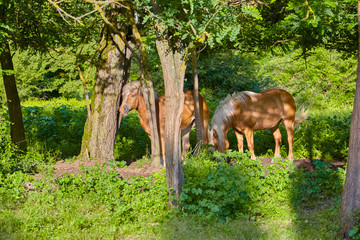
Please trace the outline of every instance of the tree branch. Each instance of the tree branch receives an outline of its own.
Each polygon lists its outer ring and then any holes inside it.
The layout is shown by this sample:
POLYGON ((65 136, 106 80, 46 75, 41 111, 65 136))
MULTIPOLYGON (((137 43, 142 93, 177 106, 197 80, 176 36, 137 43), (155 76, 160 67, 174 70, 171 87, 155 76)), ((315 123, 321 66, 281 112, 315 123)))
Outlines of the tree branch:
POLYGON ((310 6, 307 0, 305 0, 305 3, 307 7, 307 14, 305 18, 303 19, 302 20, 302 21, 306 21, 308 19, 310 11, 313 15, 315 21, 316 17, 314 12, 310 6))
MULTIPOLYGON (((129 44, 125 38, 117 28, 106 18, 105 14, 101 8, 96 4, 95 5, 95 10, 96 8, 104 21, 111 29, 113 31, 119 36, 124 43, 129 49, 131 51, 135 58, 139 59, 137 60, 142 60, 142 57, 137 54, 134 50, 129 44)), ((125 6, 124 7, 128 10, 126 11, 131 11, 130 9, 125 6)))
POLYGON ((297 38, 288 39, 282 40, 278 40, 272 45, 270 46, 272 47, 279 43, 293 41, 301 38, 299 37, 297 38))

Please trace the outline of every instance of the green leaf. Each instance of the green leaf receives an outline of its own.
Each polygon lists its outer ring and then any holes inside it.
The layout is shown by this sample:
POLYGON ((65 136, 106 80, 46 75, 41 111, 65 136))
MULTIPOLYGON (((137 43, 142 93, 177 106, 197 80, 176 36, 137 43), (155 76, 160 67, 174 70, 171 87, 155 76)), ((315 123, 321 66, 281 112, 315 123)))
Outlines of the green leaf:
POLYGON ((351 237, 355 235, 358 231, 359 230, 357 226, 354 227, 350 230, 348 234, 349 234, 349 237, 351 237))
POLYGON ((249 5, 251 6, 247 6, 244 4, 242 4, 241 7, 242 12, 246 15, 248 15, 256 19, 257 20, 262 20, 262 17, 259 11, 256 7, 249 5))

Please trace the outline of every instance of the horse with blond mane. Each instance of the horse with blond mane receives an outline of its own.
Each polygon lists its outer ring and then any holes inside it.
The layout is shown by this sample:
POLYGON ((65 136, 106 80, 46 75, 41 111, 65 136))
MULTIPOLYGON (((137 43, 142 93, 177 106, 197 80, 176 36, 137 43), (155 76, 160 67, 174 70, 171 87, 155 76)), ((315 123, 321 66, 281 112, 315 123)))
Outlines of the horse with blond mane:
MULTIPOLYGON (((120 111, 123 116, 126 116, 130 111, 134 109, 138 111, 140 118, 140 124, 151 139, 149 120, 144 97, 141 90, 141 86, 139 81, 128 82, 123 88, 122 95, 122 103, 120 107, 120 111)), ((189 140, 190 130, 195 126, 195 112, 193 91, 185 91, 184 105, 181 122, 181 130, 183 150, 183 155, 187 152, 190 146, 190 142, 189 140)), ((161 155, 165 160, 164 142, 165 120, 165 97, 156 93, 155 103, 156 105, 156 115, 158 123, 158 128, 160 140, 160 151, 161 155)), ((199 103, 200 117, 202 125, 202 140, 203 144, 208 144, 208 133, 209 111, 207 104, 204 98, 199 93, 199 103)))
POLYGON ((275 141, 275 153, 273 157, 280 158, 280 152, 281 134, 279 129, 279 125, 282 121, 287 131, 289 149, 288 158, 293 161, 293 132, 294 126, 304 120, 307 116, 307 112, 302 113, 299 117, 295 117, 296 113, 296 105, 294 99, 291 94, 284 90, 280 89, 271 89, 260 93, 256 93, 248 91, 238 92, 228 96, 220 103, 215 112, 211 123, 210 140, 210 144, 214 145, 216 151, 223 152, 230 147, 227 138, 227 133, 230 128, 234 130, 237 140, 239 152, 243 152, 243 132, 245 135, 249 150, 251 153, 251 159, 255 159, 253 134, 253 130, 262 130, 269 129, 273 134, 275 141))

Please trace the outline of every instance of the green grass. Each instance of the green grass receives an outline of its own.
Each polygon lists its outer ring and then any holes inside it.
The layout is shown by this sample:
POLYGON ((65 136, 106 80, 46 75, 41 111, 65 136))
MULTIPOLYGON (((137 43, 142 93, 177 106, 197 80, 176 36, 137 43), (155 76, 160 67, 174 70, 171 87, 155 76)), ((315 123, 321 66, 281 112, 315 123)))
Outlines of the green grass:
POLYGON ((41 107, 49 109, 51 109, 55 107, 66 106, 70 106, 76 108, 84 108, 86 107, 86 103, 85 100, 78 100, 73 98, 69 99, 65 98, 54 98, 50 100, 46 100, 30 99, 25 101, 20 104, 24 107, 41 107))
MULTIPOLYGON (((271 174, 264 178, 260 175, 262 171, 253 160, 247 161, 245 154, 230 152, 227 156, 240 159, 239 166, 234 166, 208 161, 208 153, 201 154, 196 160, 188 159, 189 165, 185 169, 186 182, 183 189, 193 199, 193 209, 198 209, 204 199, 210 204, 213 198, 220 207, 221 200, 216 200, 217 196, 227 190, 226 182, 233 184, 244 179, 255 182, 246 189, 248 197, 242 204, 259 208, 253 213, 240 207, 227 208, 233 211, 226 216, 212 213, 218 211, 212 209, 196 215, 187 207, 182 207, 173 212, 168 210, 165 175, 156 174, 151 177, 139 177, 123 180, 114 170, 103 171, 106 167, 113 166, 113 164, 83 169, 84 175, 70 175, 53 181, 51 170, 44 174, 41 179, 36 180, 34 191, 25 191, 24 184, 35 180, 32 175, 17 172, 0 176, 0 239, 169 239, 230 239, 335 239, 339 224, 340 198, 342 180, 337 180, 336 176, 341 179, 344 172, 330 172, 328 166, 319 161, 313 173, 292 170, 288 171, 290 162, 283 162, 283 168, 267 167, 271 174), (217 189, 212 195, 207 194, 201 195, 197 190, 202 189, 217 189), (204 181, 211 176, 218 177, 219 185, 211 181, 204 181), (242 169, 246 169, 247 175, 232 176, 233 174, 242 173, 242 169), (213 175, 213 170, 218 171, 218 176, 213 175), (201 181, 203 185, 196 185, 201 181), (193 191, 194 185, 197 191, 193 191), (199 200, 200 204, 195 203, 199 200)), ((234 197, 236 189, 232 188, 224 202, 234 197)))
POLYGON ((209 239, 265 239, 282 239, 286 240, 297 239, 335 239, 338 228, 338 221, 339 205, 332 206, 332 203, 319 209, 302 211, 298 217, 284 215, 280 218, 262 218, 255 221, 249 221, 242 219, 231 220, 224 223, 197 216, 182 216, 172 215, 159 222, 148 221, 144 218, 140 223, 117 224, 105 206, 94 202, 90 199, 84 199, 80 202, 74 198, 65 198, 55 206, 46 201, 41 203, 30 201, 25 204, 24 208, 16 211, 2 211, 0 215, 0 239, 145 239, 175 239, 182 240, 192 239, 196 240, 209 239))

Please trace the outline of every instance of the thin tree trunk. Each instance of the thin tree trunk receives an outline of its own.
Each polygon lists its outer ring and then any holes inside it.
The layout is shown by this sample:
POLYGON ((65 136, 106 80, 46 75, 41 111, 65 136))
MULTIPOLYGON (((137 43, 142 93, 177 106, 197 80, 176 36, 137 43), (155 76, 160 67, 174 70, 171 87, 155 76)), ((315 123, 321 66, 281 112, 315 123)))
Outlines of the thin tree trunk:
MULTIPOLYGON (((184 102, 183 86, 186 66, 182 60, 182 55, 179 49, 175 49, 174 45, 170 43, 168 39, 158 37, 156 41, 157 50, 160 57, 163 72, 165 89, 165 108, 166 112, 165 119, 165 130, 164 134, 165 138, 165 156, 166 166, 167 186, 169 190, 172 189, 176 199, 178 198, 181 192, 184 178, 181 162, 181 130, 180 132, 182 114, 184 102)), ((176 205, 176 201, 170 204, 176 205)))
MULTIPOLYGON (((116 134, 120 124, 120 117, 119 110, 121 99, 122 88, 128 80, 130 72, 130 63, 131 51, 126 46, 118 34, 113 33, 110 27, 106 26, 102 40, 102 50, 100 56, 96 81, 92 94, 91 105, 91 119, 89 115, 84 128, 84 133, 82 141, 81 157, 86 158, 93 158, 103 160, 107 160, 114 159, 114 147, 116 134)), ((119 26, 120 23, 116 23, 116 19, 120 17, 120 10, 113 7, 109 19, 117 24, 114 24, 123 35, 123 40, 128 32, 128 26, 123 25, 119 26)))
POLYGON ((340 226, 340 231, 341 237, 349 238, 348 233, 357 222, 358 218, 360 217, 359 213, 360 207, 360 1, 358 1, 358 15, 359 29, 358 27, 359 35, 359 43, 358 62, 356 84, 356 90, 352 116, 351 123, 349 149, 347 168, 346 175, 346 179, 342 195, 341 207, 340 226))
POLYGON ((195 116, 196 134, 197 138, 197 142, 198 144, 202 142, 203 136, 202 138, 203 132, 202 134, 203 125, 200 116, 199 94, 199 86, 198 73, 197 58, 197 54, 195 46, 192 50, 192 68, 194 87, 193 92, 194 96, 195 116))
MULTIPOLYGON (((140 82, 143 90, 142 93, 144 97, 145 102, 149 119, 151 142, 152 165, 161 165, 160 152, 160 139, 159 134, 158 123, 156 113, 156 109, 155 94, 151 77, 150 71, 150 67, 147 56, 146 52, 145 47, 141 39, 141 36, 136 25, 136 22, 134 17, 132 11, 128 11, 128 18, 132 25, 132 30, 134 39, 139 46, 139 50, 141 58, 139 60, 140 64, 141 74, 140 82)), ((164 161, 164 159, 161 160, 164 161)))
POLYGON ((27 146, 25 137, 25 133, 22 113, 21 110, 20 99, 17 90, 13 64, 9 44, 5 43, 2 47, 2 51, 0 55, 0 59, 2 71, 3 80, 7 99, 7 103, 8 107, 11 125, 11 136, 13 143, 17 145, 20 149, 25 151, 27 146))

